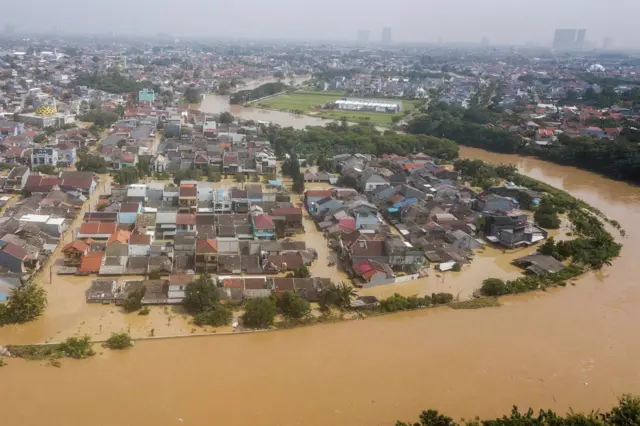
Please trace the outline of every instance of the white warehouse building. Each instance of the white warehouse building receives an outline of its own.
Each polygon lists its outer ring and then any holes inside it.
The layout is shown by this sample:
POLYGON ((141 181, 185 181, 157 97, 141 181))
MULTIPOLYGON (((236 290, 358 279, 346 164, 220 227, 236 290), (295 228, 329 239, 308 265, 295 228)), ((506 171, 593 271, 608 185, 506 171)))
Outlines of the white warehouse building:
POLYGON ((402 102, 377 100, 357 99, 348 98, 335 101, 334 103, 338 109, 346 110, 391 113, 399 113, 402 109, 402 102))

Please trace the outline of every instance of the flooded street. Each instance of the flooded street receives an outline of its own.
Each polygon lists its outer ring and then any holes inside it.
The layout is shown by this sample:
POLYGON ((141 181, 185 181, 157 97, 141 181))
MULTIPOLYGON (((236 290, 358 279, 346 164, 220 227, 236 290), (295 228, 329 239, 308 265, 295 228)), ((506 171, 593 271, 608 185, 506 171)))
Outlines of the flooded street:
MULTIPOLYGON (((497 416, 509 411, 513 405, 582 411, 610 407, 622 393, 640 393, 640 342, 636 328, 640 321, 640 292, 635 255, 640 249, 640 188, 589 173, 532 159, 461 148, 461 155, 499 163, 515 163, 523 173, 566 190, 603 211, 609 218, 618 220, 627 232, 621 257, 600 272, 587 274, 565 288, 503 299, 502 308, 462 311, 441 308, 271 333, 146 341, 138 342, 135 348, 120 353, 97 348, 98 356, 84 361, 63 360, 61 369, 12 359, 0 371, 0 397, 7 408, 2 414, 2 424, 27 426, 44 424, 80 426, 90 423, 109 425, 202 425, 214 419, 222 425, 394 425, 396 420, 415 420, 422 408, 436 408, 456 418, 497 416)), ((86 327, 99 327, 99 320, 117 322, 117 327, 136 326, 138 321, 162 322, 167 319, 161 308, 147 320, 108 313, 116 307, 87 306, 82 296, 88 279, 62 278, 64 291, 55 290, 59 277, 49 286, 46 273, 43 284, 61 311, 47 311, 41 320, 29 325, 0 329, 0 343, 53 339, 60 328, 76 329, 76 312, 91 309, 86 327)), ((486 249, 463 271, 389 287, 366 290, 410 294, 444 291, 462 295, 471 288, 476 288, 489 271, 516 274, 509 263, 512 257, 527 254, 516 252, 503 256, 486 249)), ((326 258, 332 254, 310 220, 305 219, 306 234, 298 235, 318 250, 319 259, 312 268, 313 275, 326 276, 336 268, 326 268, 326 258)), ((180 322, 178 314, 175 327, 191 327, 180 322)))

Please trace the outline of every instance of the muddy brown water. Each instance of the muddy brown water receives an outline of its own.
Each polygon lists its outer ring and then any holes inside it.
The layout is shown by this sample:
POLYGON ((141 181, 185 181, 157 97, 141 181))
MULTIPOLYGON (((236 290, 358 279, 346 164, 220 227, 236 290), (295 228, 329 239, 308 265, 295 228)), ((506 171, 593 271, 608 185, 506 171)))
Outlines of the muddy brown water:
MULTIPOLYGON (((567 288, 506 298, 502 308, 459 312, 446 308, 262 334, 176 339, 138 342, 134 349, 122 352, 102 351, 92 359, 80 361, 64 360, 60 369, 12 359, 0 371, 0 398, 3 402, 2 425, 81 425, 90 424, 151 425, 204 424, 249 425, 391 425, 398 419, 415 419, 422 408, 432 407, 457 417, 494 416, 507 412, 513 405, 555 408, 560 411, 608 408, 623 393, 640 393, 640 342, 638 335, 640 292, 636 254, 640 248, 640 189, 586 172, 533 159, 487 153, 479 150, 463 149, 461 155, 496 162, 515 163, 523 173, 569 191, 620 222, 627 232, 621 257, 602 271, 585 275, 567 288)), ((78 327, 75 312, 87 309, 93 316, 109 315, 75 298, 84 291, 55 295, 67 302, 32 325, 0 328, 0 343, 54 338, 60 327, 78 327)), ((122 324, 147 320, 118 315, 111 315, 122 324)), ((408 283, 408 292, 426 291, 420 283, 408 283)), ((468 280, 479 281, 484 277, 480 268, 468 280)))

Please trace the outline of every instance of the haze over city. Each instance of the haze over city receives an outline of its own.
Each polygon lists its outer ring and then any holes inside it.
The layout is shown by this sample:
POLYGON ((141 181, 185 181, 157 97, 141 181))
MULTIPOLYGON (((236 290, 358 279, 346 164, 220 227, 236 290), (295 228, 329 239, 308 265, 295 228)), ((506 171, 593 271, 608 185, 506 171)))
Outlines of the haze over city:
POLYGON ((555 28, 586 28, 588 41, 599 46, 605 37, 612 37, 619 48, 633 48, 638 42, 638 35, 632 33, 635 18, 640 12, 640 1, 620 0, 614 4, 593 0, 565 0, 561 2, 546 0, 531 2, 520 0, 456 0, 445 2, 433 0, 399 0, 391 3, 383 0, 326 0, 322 2, 302 2, 291 0, 247 0, 240 2, 225 0, 188 0, 179 4, 166 0, 156 0, 152 6, 142 0, 114 0, 107 2, 89 2, 77 0, 60 0, 53 6, 43 0, 34 0, 27 2, 18 2, 4 8, 0 21, 1 26, 11 25, 19 32, 49 32, 54 28, 61 34, 91 34, 111 32, 126 35, 153 35, 160 31, 179 37, 229 37, 263 39, 354 40, 359 29, 371 31, 371 41, 380 41, 382 27, 392 27, 393 42, 413 42, 432 43, 440 41, 459 43, 478 43, 484 36, 493 44, 520 44, 531 42, 542 45, 550 45, 555 28))

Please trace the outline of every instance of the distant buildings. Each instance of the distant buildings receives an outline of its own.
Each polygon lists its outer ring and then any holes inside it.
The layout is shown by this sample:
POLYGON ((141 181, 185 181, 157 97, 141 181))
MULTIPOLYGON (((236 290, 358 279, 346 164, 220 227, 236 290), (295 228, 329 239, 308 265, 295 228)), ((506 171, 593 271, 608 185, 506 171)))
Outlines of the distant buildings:
POLYGON ((586 29, 556 29, 555 32, 553 42, 553 48, 557 50, 581 50, 584 48, 586 35, 586 29))
POLYGON ((381 42, 387 44, 392 42, 392 29, 389 27, 385 27, 382 29, 381 42))
POLYGON ((370 32, 371 31, 362 29, 357 31, 357 41, 360 43, 366 43, 370 41, 370 32))

